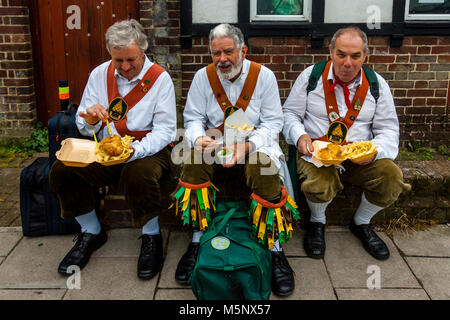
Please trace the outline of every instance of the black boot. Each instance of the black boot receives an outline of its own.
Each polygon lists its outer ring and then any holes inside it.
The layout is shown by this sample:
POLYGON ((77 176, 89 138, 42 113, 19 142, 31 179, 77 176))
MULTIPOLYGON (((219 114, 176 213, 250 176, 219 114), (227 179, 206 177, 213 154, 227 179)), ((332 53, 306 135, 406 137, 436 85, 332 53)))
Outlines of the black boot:
POLYGON ((107 237, 106 232, 102 229, 100 233, 96 235, 89 233, 81 233, 76 236, 76 243, 70 251, 66 255, 59 265, 58 270, 59 273, 66 276, 72 274, 67 272, 70 266, 77 266, 81 269, 85 267, 88 262, 90 257, 94 251, 101 247, 107 241, 107 237))
POLYGON ((187 285, 191 274, 194 268, 197 258, 200 245, 199 243, 195 243, 191 242, 188 247, 186 252, 181 258, 178 264, 176 269, 175 278, 178 283, 183 285, 187 285))
POLYGON ((156 235, 143 235, 140 237, 142 240, 141 250, 138 262, 138 269, 137 274, 139 278, 144 280, 148 280, 152 278, 162 269, 163 261, 163 244, 161 233, 156 235))
POLYGON ((272 276, 271 283, 272 291, 275 295, 284 297, 291 295, 295 287, 295 281, 293 271, 290 266, 285 256, 283 251, 271 251, 272 259, 272 276))
POLYGON ((369 224, 356 225, 352 219, 349 227, 351 232, 360 239, 366 251, 375 258, 379 260, 385 260, 389 258, 390 254, 389 250, 385 243, 378 236, 373 230, 371 225, 369 224))
POLYGON ((325 243, 325 224, 317 222, 309 222, 304 240, 304 248, 307 255, 312 258, 319 259, 323 258, 324 256, 326 246, 325 243))

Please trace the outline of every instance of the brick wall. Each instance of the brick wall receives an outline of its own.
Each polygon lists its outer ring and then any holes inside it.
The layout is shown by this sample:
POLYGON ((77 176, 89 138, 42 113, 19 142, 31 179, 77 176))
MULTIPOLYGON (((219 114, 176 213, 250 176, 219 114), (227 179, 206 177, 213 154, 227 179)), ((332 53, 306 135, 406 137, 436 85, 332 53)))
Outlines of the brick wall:
POLYGON ((170 74, 174 83, 177 100, 178 116, 179 126, 182 126, 181 116, 182 114, 181 89, 181 63, 179 38, 180 22, 179 18, 180 12, 180 4, 178 0, 162 0, 144 1, 140 0, 140 21, 146 30, 149 37, 149 48, 147 52, 150 59, 165 68, 170 74))
POLYGON ((36 118, 35 101, 33 79, 33 68, 31 42, 30 27, 28 4, 28 0, 0 0, 0 140, 7 138, 18 138, 27 136, 31 133, 34 122, 36 118))
MULTIPOLYGON (((419 36, 421 37, 406 37, 403 42, 403 46, 399 48, 390 48, 388 37, 369 37, 369 43, 370 53, 367 64, 384 77, 388 82, 393 93, 401 128, 401 141, 404 143, 413 139, 420 142, 424 145, 437 147, 442 144, 449 144, 448 111, 449 105, 450 53, 450 37, 419 36)), ((248 44, 249 48, 247 58, 263 64, 272 70, 277 77, 282 103, 288 97, 290 89, 298 76, 305 68, 312 64, 329 58, 327 48, 311 49, 309 37, 256 37, 250 39, 248 44)), ((194 38, 192 49, 182 51, 182 89, 184 103, 191 82, 196 71, 212 61, 208 53, 208 38, 194 38)))

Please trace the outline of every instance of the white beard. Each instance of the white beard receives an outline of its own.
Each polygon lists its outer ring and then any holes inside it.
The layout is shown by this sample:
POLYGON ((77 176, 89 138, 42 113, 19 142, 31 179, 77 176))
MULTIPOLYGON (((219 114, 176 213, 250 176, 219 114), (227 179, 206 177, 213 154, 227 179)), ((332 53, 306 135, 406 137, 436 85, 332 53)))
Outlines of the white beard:
POLYGON ((216 69, 219 75, 224 79, 228 80, 232 79, 238 75, 241 72, 243 63, 242 58, 242 53, 240 53, 239 57, 238 62, 234 65, 229 61, 223 64, 219 63, 216 67, 216 69), (228 65, 232 65, 232 67, 230 71, 226 72, 221 71, 219 67, 220 66, 230 66, 228 65))

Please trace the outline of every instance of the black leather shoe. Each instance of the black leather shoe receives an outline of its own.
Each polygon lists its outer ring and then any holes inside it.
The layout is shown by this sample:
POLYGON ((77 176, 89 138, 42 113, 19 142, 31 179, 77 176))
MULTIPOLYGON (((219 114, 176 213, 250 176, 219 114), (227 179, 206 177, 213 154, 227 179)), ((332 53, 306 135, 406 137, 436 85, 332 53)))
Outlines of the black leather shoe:
POLYGON ((275 295, 283 297, 288 296, 292 293, 295 287, 295 281, 293 271, 290 266, 285 256, 283 251, 275 252, 271 251, 272 259, 272 274, 271 285, 272 291, 275 295))
POLYGON ((312 258, 319 259, 323 258, 324 256, 326 246, 325 243, 325 225, 321 223, 317 222, 309 222, 306 232, 304 240, 304 248, 307 255, 312 258))
POLYGON ((156 235, 143 235, 139 238, 143 240, 142 241, 140 255, 138 261, 138 267, 137 274, 140 279, 147 280, 151 279, 162 269, 163 261, 163 242, 161 234, 156 235))
POLYGON ((175 278, 178 283, 183 285, 187 285, 192 271, 193 271, 197 258, 200 245, 199 243, 195 243, 191 242, 188 247, 185 253, 179 261, 175 274, 175 278))
POLYGON ((378 236, 373 230, 371 225, 369 224, 356 225, 352 219, 349 227, 351 232, 360 239, 366 251, 375 258, 379 260, 384 260, 388 259, 390 255, 388 247, 386 245, 378 236))
POLYGON ((68 252, 64 258, 60 263, 58 268, 58 272, 63 275, 69 275, 73 273, 68 273, 68 268, 73 265, 77 266, 81 269, 84 268, 93 252, 102 246, 107 241, 107 237, 106 232, 102 229, 100 233, 96 235, 89 233, 81 233, 77 235, 74 239, 76 242, 72 249, 68 252))

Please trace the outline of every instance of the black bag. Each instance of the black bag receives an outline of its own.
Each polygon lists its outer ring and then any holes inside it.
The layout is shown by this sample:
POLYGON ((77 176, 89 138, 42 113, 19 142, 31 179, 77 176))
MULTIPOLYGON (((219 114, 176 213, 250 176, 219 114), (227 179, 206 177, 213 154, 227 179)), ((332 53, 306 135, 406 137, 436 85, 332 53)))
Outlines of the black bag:
POLYGON ((56 153, 61 147, 61 143, 64 139, 69 138, 80 138, 82 137, 78 130, 75 122, 75 118, 78 107, 78 104, 71 103, 66 110, 59 112, 49 120, 48 124, 49 142, 49 148, 50 166, 55 162, 56 158, 56 153))
POLYGON ((60 207, 58 202, 50 192, 49 179, 49 171, 50 167, 49 158, 42 157, 36 159, 32 164, 22 170, 20 177, 20 207, 21 213, 23 234, 26 236, 38 236, 56 234, 71 234, 80 232, 80 226, 75 219, 63 220, 60 216, 60 207))

